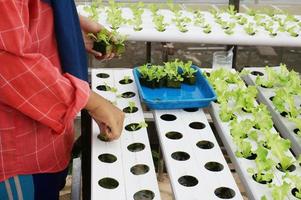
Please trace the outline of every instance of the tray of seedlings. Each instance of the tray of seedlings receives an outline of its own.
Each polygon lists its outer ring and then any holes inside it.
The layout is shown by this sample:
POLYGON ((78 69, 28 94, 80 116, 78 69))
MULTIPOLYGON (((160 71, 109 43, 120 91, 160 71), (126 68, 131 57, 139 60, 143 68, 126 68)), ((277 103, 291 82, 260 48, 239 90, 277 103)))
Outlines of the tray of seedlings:
POLYGON ((259 93, 258 97, 259 101, 266 104, 271 113, 276 126, 278 130, 279 130, 283 137, 290 139, 292 143, 292 149, 296 156, 297 155, 301 154, 301 111, 300 107, 301 103, 301 81, 299 73, 292 71, 288 70, 285 64, 280 64, 280 67, 270 67, 266 66, 265 68, 248 68, 248 75, 244 76, 245 81, 250 85, 256 85, 259 93))
POLYGON ((215 70, 207 70, 205 74, 217 93, 217 101, 212 102, 209 110, 217 130, 238 173, 247 191, 249 199, 268 200, 301 199, 301 173, 300 160, 297 160, 290 151, 291 145, 290 140, 282 138, 273 126, 272 117, 267 107, 263 104, 258 104, 256 101, 257 90, 255 86, 246 87, 238 72, 222 69, 215 70))
POLYGON ((215 93, 208 81, 204 77, 201 71, 198 67, 192 65, 191 61, 186 63, 176 60, 174 61, 165 63, 164 66, 152 65, 145 65, 134 68, 134 75, 141 98, 151 109, 176 109, 181 108, 204 107, 208 106, 210 102, 216 99, 215 93))

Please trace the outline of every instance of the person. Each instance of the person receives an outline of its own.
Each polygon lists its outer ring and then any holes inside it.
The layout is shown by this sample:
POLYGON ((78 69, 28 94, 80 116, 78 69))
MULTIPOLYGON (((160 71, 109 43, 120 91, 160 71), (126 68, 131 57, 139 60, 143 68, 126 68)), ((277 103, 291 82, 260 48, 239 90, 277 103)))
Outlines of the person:
POLYGON ((95 33, 101 30, 101 26, 83 17, 78 17, 73 0, 0 0, 0 119, 0 199, 54 200, 59 198, 59 190, 63 187, 74 139, 73 128, 73 121, 77 113, 82 109, 86 109, 98 124, 101 130, 109 140, 117 139, 121 134, 123 127, 124 116, 123 112, 102 97, 90 90, 87 80, 86 58, 84 48, 99 59, 110 59, 115 55, 102 55, 92 49, 92 41, 87 37, 78 36, 83 32, 85 36, 87 32, 95 33))

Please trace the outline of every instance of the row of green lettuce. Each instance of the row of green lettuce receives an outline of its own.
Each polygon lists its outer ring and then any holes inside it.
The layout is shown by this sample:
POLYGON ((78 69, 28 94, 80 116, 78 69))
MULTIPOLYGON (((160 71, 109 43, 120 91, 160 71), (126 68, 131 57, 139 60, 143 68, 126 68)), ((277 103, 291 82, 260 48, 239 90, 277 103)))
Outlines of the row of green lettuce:
MULTIPOLYGON (((256 163, 256 168, 246 169, 256 182, 263 184, 267 183, 271 190, 273 200, 284 200, 291 191, 296 198, 301 199, 301 175, 292 172, 301 162, 301 156, 297 161, 290 152, 291 142, 280 137, 273 127, 273 123, 271 115, 265 105, 256 103, 256 99, 257 91, 256 86, 252 86, 246 87, 240 76, 249 73, 244 71, 240 74, 234 71, 230 71, 222 68, 204 74, 213 86, 216 92, 218 97, 216 102, 219 106, 219 116, 222 121, 228 123, 233 141, 237 148, 235 154, 237 157, 252 160, 256 163), (276 170, 284 171, 282 178, 282 185, 277 185, 272 183, 276 170)), ((269 199, 269 197, 263 196, 261 200, 269 199)))
POLYGON ((256 85, 266 88, 272 88, 275 94, 271 99, 277 111, 289 120, 295 123, 297 129, 295 129, 296 134, 301 137, 301 120, 300 116, 301 112, 301 108, 296 106, 296 97, 301 97, 301 81, 299 73, 298 73, 293 70, 289 71, 285 64, 280 64, 280 70, 270 67, 266 66, 265 71, 265 76, 257 76, 255 81, 256 85))
MULTIPOLYGON (((133 27, 134 31, 141 31, 143 28, 143 22, 142 15, 145 11, 145 9, 149 9, 152 14, 152 21, 157 31, 164 32, 168 26, 175 25, 179 31, 184 33, 188 31, 191 25, 199 27, 204 33, 208 34, 212 32, 213 23, 207 19, 205 12, 192 8, 183 9, 183 7, 179 4, 174 3, 170 0, 163 4, 158 3, 146 4, 142 2, 132 3, 128 4, 115 2, 115 0, 109 0, 107 5, 103 5, 102 0, 93 0, 90 6, 85 6, 84 10, 88 13, 90 18, 96 21, 100 20, 100 14, 103 10, 106 14, 107 22, 114 31, 125 24, 133 27), (168 8, 173 14, 171 22, 167 22, 166 17, 160 11, 161 8, 168 8), (131 8, 132 14, 132 18, 125 18, 121 9, 125 7, 131 8), (186 15, 187 11, 191 16, 186 15)), ((230 6, 225 9, 217 9, 216 7, 212 7, 209 11, 215 23, 221 27, 225 34, 230 35, 234 34, 234 27, 241 26, 247 35, 253 36, 260 31, 265 30, 267 34, 274 38, 279 33, 286 33, 293 37, 298 37, 300 32, 301 22, 297 17, 286 12, 273 9, 269 9, 257 10, 249 9, 246 14, 238 13, 235 11, 234 6, 230 6)))

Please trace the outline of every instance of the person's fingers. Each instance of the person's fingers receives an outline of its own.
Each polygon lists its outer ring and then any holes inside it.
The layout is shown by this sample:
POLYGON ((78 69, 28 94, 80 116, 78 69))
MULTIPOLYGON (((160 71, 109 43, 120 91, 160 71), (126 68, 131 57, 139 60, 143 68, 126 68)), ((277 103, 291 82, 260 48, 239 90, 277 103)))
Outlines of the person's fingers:
POLYGON ((80 23, 82 28, 85 32, 89 32, 96 33, 100 31, 103 27, 104 26, 102 26, 98 23, 93 21, 86 17, 82 16, 79 17, 81 18, 80 23))
POLYGON ((92 49, 91 49, 87 50, 87 51, 96 57, 101 58, 103 56, 101 52, 96 51, 92 49))

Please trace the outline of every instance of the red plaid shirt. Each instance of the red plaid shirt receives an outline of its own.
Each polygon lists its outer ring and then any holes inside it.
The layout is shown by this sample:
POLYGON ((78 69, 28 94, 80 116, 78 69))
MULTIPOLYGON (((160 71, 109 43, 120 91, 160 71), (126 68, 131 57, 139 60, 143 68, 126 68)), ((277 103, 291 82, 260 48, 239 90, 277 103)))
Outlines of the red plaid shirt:
POLYGON ((54 32, 53 15, 51 7, 40 0, 0 0, 0 182, 12 176, 19 174, 28 174, 48 172, 56 172, 66 168, 70 158, 70 154, 74 140, 73 129, 73 121, 77 113, 84 107, 87 102, 90 90, 88 84, 68 74, 62 74, 59 59, 54 32))

